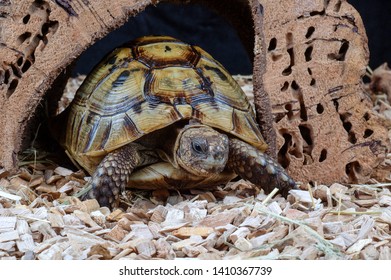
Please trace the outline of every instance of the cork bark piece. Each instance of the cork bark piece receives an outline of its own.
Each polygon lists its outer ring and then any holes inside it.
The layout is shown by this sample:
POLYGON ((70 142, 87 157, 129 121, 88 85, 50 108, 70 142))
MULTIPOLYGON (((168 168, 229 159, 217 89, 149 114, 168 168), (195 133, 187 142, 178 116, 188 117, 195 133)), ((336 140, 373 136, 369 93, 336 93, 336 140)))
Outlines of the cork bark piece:
MULTIPOLYGON (((359 181, 369 176, 384 155, 386 130, 380 126, 363 94, 361 79, 368 58, 367 41, 360 17, 354 9, 344 1, 311 1, 231 0, 223 2, 202 0, 182 1, 175 0, 177 4, 198 3, 205 4, 230 21, 236 29, 254 62, 254 97, 258 120, 261 126, 262 132, 270 146, 268 153, 276 156, 297 180, 328 182, 334 180, 359 181)), ((113 0, 109 1, 31 0, 20 1, 2 0, 0 4, 0 132, 0 165, 7 169, 12 169, 18 166, 18 153, 22 151, 32 134, 32 122, 42 108, 43 100, 56 101, 59 97, 57 89, 64 85, 68 66, 92 44, 122 24, 131 16, 135 16, 149 5, 156 5, 161 1, 151 0, 113 0)))
POLYGON ((277 137, 278 159, 283 166, 288 169, 294 178, 305 182, 312 181, 325 183, 340 182, 361 182, 366 181, 374 169, 383 159, 387 146, 387 131, 371 111, 372 105, 369 98, 364 94, 362 79, 368 60, 369 55, 365 30, 359 14, 345 1, 336 0, 298 1, 280 1, 280 6, 276 7, 275 1, 265 0, 262 3, 264 10, 263 34, 266 47, 266 68, 262 77, 262 84, 271 99, 277 137))

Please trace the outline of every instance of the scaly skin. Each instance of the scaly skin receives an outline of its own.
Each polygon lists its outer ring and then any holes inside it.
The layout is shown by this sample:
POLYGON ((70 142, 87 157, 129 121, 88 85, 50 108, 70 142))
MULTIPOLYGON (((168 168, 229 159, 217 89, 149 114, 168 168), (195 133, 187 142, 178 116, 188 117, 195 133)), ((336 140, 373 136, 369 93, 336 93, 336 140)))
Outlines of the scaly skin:
POLYGON ((286 197, 289 190, 295 186, 295 182, 278 163, 267 155, 258 150, 252 146, 238 139, 230 139, 229 144, 229 158, 227 163, 227 167, 233 170, 242 178, 251 182, 261 188, 264 189, 265 193, 270 193, 274 188, 278 188, 283 196, 286 197))
POLYGON ((154 152, 151 151, 136 143, 130 143, 108 154, 97 167, 89 183, 92 187, 91 191, 87 194, 87 198, 95 198, 101 206, 106 206, 113 209, 119 206, 119 199, 120 193, 124 191, 128 184, 130 173, 137 167, 157 162, 158 160, 154 152))

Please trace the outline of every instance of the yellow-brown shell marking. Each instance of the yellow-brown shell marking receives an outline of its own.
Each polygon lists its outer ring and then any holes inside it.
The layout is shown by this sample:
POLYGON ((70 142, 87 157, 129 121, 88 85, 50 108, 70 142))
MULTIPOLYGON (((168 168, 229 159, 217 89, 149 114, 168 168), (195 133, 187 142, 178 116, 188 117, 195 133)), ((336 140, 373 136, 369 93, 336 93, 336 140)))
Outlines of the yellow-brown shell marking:
POLYGON ((115 50, 104 58, 88 76, 78 91, 70 108, 65 145, 75 159, 88 170, 92 169, 90 157, 102 156, 149 133, 169 125, 182 119, 196 119, 202 123, 229 133, 262 150, 266 150, 266 145, 257 127, 254 114, 244 93, 224 67, 199 47, 187 44, 170 37, 160 36, 144 37, 115 50))

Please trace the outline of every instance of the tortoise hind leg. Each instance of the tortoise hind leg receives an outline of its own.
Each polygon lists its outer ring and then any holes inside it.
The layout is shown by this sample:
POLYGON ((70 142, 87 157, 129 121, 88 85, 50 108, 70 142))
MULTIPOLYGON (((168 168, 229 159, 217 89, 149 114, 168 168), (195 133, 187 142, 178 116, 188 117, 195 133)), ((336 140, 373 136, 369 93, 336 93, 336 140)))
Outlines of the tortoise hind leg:
POLYGON ((267 155, 250 145, 238 139, 230 139, 229 144, 229 158, 227 163, 227 167, 232 170, 241 177, 251 182, 261 188, 264 189, 265 193, 270 193, 274 188, 278 188, 283 196, 287 196, 289 190, 295 186, 295 182, 277 162, 267 155))
POLYGON ((87 187, 91 187, 91 189, 84 198, 93 198, 97 199, 100 205, 112 208, 118 207, 119 203, 119 195, 127 187, 130 175, 135 168, 141 166, 157 162, 158 160, 156 153, 136 143, 130 143, 106 155, 105 157, 97 167, 87 187))

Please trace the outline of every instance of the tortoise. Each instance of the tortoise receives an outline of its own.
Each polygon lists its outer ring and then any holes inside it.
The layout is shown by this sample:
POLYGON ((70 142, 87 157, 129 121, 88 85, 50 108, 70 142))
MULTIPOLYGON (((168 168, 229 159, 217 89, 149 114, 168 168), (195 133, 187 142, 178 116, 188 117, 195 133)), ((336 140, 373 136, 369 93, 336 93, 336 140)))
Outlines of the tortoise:
POLYGON ((277 187, 285 196, 295 183, 280 165, 265 153, 267 146, 258 127, 253 109, 241 88, 222 65, 200 47, 188 44, 168 36, 145 36, 117 48, 107 55, 91 72, 80 87, 68 109, 63 144, 71 157, 79 163, 92 177, 88 184, 92 188, 87 197, 95 197, 102 206, 118 207, 120 194, 125 188, 156 189, 162 188, 175 189, 206 187, 225 183, 238 176, 264 189, 266 193, 277 187))

